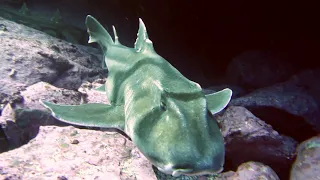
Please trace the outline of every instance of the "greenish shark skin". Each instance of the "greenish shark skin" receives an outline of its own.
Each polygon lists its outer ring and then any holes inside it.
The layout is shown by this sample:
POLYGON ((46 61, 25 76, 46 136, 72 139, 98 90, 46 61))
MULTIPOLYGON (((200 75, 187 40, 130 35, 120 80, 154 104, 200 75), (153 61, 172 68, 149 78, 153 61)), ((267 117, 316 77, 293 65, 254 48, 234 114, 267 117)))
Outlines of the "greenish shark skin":
POLYGON ((71 124, 95 127, 107 127, 116 128, 126 133, 147 159, 162 172, 176 176, 183 174, 188 175, 215 174, 222 171, 224 162, 225 150, 223 138, 217 123, 212 116, 225 108, 231 99, 232 91, 228 88, 212 94, 204 95, 200 85, 189 80, 168 62, 154 51, 152 42, 148 37, 145 25, 141 19, 137 39, 134 48, 123 46, 118 40, 115 28, 113 27, 115 37, 114 41, 109 34, 97 20, 89 15, 86 19, 86 25, 90 36, 89 43, 95 42, 99 43, 104 53, 105 62, 109 72, 106 84, 96 90, 105 92, 111 103, 110 105, 104 104, 60 105, 47 102, 41 102, 52 111, 53 116, 60 120, 71 124))

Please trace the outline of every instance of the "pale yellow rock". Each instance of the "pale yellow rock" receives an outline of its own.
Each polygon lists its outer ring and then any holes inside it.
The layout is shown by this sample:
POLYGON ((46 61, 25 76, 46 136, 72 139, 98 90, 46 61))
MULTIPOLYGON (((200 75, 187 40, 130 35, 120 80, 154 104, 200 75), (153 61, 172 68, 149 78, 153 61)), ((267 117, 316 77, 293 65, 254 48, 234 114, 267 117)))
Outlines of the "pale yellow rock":
POLYGON ((81 129, 78 129, 71 126, 65 127, 46 126, 40 127, 38 135, 27 144, 16 149, 0 154, 0 168, 1 172, 0 178, 3 179, 10 176, 19 176, 23 179, 58 179, 58 177, 65 177, 69 179, 134 179, 152 180, 156 178, 151 165, 147 159, 139 152, 130 140, 117 133, 109 133, 101 131, 81 129), (79 143, 73 144, 75 139, 79 143))

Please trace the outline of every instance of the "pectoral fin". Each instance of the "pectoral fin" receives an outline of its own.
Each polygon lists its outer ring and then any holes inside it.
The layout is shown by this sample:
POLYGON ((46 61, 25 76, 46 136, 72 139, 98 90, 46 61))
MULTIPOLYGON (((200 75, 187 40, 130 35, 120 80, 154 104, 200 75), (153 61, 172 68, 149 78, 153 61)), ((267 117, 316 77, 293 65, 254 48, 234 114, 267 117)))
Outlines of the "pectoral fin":
POLYGON ((232 94, 232 90, 228 88, 227 88, 220 91, 210 94, 206 95, 207 103, 209 111, 213 114, 215 114, 219 112, 225 108, 231 99, 232 94))
POLYGON ((44 101, 40 101, 44 106, 51 110, 53 116, 61 121, 75 125, 78 125, 91 127, 114 128, 116 128, 120 130, 124 130, 124 126, 125 122, 123 106, 115 106, 104 104, 95 103, 93 104, 71 105, 60 105, 44 101))

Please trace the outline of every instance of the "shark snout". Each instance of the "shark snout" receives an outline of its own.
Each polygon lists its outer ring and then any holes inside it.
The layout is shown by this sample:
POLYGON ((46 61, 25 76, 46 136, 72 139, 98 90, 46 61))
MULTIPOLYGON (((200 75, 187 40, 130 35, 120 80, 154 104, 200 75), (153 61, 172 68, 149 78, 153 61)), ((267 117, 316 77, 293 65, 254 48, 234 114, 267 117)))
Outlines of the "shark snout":
POLYGON ((220 160, 216 159, 216 161, 208 162, 209 161, 203 159, 203 161, 195 161, 192 163, 187 163, 187 164, 182 161, 178 161, 174 163, 173 162, 169 163, 164 166, 157 168, 162 172, 168 174, 170 174, 175 177, 182 175, 188 175, 192 176, 196 175, 215 174, 219 173, 223 171, 223 168, 224 160, 220 160))
POLYGON ((174 168, 171 164, 167 165, 163 168, 158 167, 158 170, 162 172, 167 174, 171 174, 172 176, 177 177, 181 175, 193 175, 191 176, 197 175, 214 174, 219 173, 223 171, 223 166, 222 166, 218 168, 206 168, 202 169, 184 168, 174 168))
POLYGON ((164 172, 162 173, 170 174, 175 177, 180 176, 182 174, 187 174, 193 171, 193 169, 185 168, 177 168, 179 169, 175 168, 172 164, 169 164, 165 165, 162 169, 161 167, 157 167, 159 171, 164 172))

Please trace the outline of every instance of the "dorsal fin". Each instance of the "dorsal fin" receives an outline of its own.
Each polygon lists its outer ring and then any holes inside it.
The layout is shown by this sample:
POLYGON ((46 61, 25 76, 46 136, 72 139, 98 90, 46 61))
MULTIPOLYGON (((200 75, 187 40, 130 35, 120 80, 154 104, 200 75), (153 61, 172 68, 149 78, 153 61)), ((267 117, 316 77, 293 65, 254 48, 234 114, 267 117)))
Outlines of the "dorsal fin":
POLYGON ((101 47, 104 53, 106 53, 107 48, 111 45, 115 43, 114 42, 110 35, 106 30, 95 18, 90 15, 89 14, 86 18, 86 21, 87 31, 89 35, 89 39, 88 43, 97 42, 101 47))
POLYGON ((140 17, 139 19, 139 28, 136 41, 135 44, 135 48, 137 52, 140 52, 146 50, 153 52, 154 52, 153 44, 151 40, 148 37, 147 31, 144 23, 140 17))

